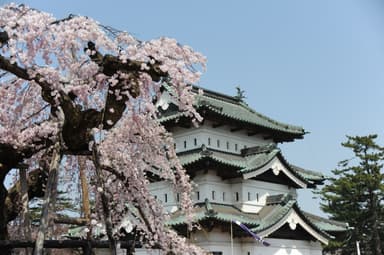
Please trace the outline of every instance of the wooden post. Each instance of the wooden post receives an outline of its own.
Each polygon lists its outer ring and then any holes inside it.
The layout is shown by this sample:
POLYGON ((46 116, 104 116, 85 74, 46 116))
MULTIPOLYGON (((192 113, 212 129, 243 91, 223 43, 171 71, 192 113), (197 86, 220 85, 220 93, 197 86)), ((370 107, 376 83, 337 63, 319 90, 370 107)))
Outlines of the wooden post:
POLYGON ((106 227, 106 231, 110 244, 110 249, 111 255, 117 255, 117 252, 116 241, 113 237, 113 233, 112 222, 111 216, 109 208, 109 200, 108 196, 105 191, 105 187, 103 181, 103 175, 102 170, 100 164, 100 157, 99 152, 97 148, 96 141, 93 146, 93 159, 95 167, 96 176, 97 182, 98 187, 101 188, 100 196, 101 198, 102 205, 105 223, 106 227))
POLYGON ((60 142, 57 142, 53 148, 52 157, 50 165, 47 183, 42 210, 41 218, 33 255, 43 255, 43 248, 44 242, 46 235, 47 230, 49 226, 50 218, 51 214, 49 213, 49 209, 54 207, 54 204, 57 192, 58 172, 59 167, 61 159, 61 153, 60 142))
MULTIPOLYGON (((82 157, 78 157, 79 167, 81 185, 82 193, 82 209, 84 213, 84 217, 87 221, 87 225, 91 228, 90 223, 90 218, 91 214, 89 198, 89 193, 87 179, 85 171, 86 169, 86 159, 82 157)), ((87 239, 91 239, 92 233, 92 229, 90 229, 90 230, 87 234, 87 239)))
MULTIPOLYGON (((25 240, 31 240, 31 229, 30 220, 29 207, 28 202, 29 204, 28 191, 27 175, 26 168, 24 167, 20 167, 19 171, 21 188, 20 193, 21 191, 21 201, 22 205, 21 224, 23 227, 23 235, 25 240)), ((30 254, 28 248, 25 248, 26 255, 30 254)))

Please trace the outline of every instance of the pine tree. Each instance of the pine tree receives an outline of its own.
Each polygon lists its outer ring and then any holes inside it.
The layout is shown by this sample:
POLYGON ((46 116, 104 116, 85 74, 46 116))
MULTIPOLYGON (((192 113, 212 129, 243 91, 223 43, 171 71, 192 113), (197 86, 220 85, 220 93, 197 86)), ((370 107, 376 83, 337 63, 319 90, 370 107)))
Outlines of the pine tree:
POLYGON ((337 169, 333 170, 334 177, 329 180, 330 182, 319 192, 322 196, 322 207, 323 211, 330 214, 333 219, 348 222, 351 227, 350 235, 344 240, 337 240, 335 243, 340 245, 333 245, 332 249, 336 249, 343 254, 356 254, 356 242, 359 242, 362 254, 366 254, 381 255, 383 250, 384 222, 384 176, 383 171, 384 151, 384 147, 379 146, 375 141, 378 135, 369 135, 367 136, 347 136, 347 141, 342 146, 352 150, 354 154, 353 158, 341 161, 337 169))

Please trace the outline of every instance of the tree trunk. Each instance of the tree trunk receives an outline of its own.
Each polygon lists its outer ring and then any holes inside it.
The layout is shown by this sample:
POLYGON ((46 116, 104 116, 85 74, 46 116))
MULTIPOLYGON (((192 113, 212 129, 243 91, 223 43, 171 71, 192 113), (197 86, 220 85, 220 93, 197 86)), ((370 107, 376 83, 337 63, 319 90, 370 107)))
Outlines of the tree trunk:
MULTIPOLYGON (((7 212, 5 206, 1 206, 0 211, 0 240, 6 240, 8 239, 7 222, 8 224, 7 217, 7 212)), ((7 190, 4 184, 6 174, 4 173, 0 173, 0 182, 1 180, 0 187, 0 205, 4 205, 7 195, 7 190)), ((10 254, 11 250, 7 248, 3 248, 5 249, 2 249, 2 254, 6 255, 10 254)))
POLYGON ((46 236, 46 233, 49 227, 49 223, 51 222, 49 209, 53 207, 52 203, 54 203, 57 191, 58 169, 60 164, 61 158, 60 144, 58 141, 53 148, 52 158, 50 166, 47 184, 45 193, 44 200, 39 229, 35 245, 34 255, 43 255, 43 248, 44 240, 46 236))
POLYGON ((372 247, 374 251, 372 252, 376 255, 382 255, 381 241, 379 232, 378 227, 379 229, 379 224, 378 217, 376 209, 373 213, 373 216, 372 235, 374 247, 372 247))

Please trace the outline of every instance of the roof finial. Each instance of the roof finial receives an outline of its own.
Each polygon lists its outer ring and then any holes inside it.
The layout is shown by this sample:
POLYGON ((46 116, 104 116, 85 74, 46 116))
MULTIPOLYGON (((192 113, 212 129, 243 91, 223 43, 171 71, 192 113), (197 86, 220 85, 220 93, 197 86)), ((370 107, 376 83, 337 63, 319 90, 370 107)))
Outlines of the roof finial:
POLYGON ((245 96, 245 91, 241 89, 241 87, 240 86, 236 86, 237 94, 235 97, 236 99, 243 102, 243 99, 247 98, 245 96))

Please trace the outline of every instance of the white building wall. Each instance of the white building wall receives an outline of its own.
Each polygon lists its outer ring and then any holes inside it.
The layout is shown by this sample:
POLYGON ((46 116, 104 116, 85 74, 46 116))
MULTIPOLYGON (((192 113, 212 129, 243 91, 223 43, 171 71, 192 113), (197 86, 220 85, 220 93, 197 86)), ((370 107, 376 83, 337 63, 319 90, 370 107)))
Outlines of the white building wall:
MULTIPOLYGON (((266 198, 272 195, 285 194, 290 193, 296 198, 297 194, 295 189, 291 189, 285 185, 269 183, 250 179, 244 180, 240 178, 228 180, 223 180, 218 176, 214 170, 200 171, 193 180, 197 187, 192 195, 194 202, 203 202, 207 199, 212 202, 233 205, 245 212, 256 213, 266 204, 266 198)), ((177 196, 168 182, 163 181, 151 184, 150 190, 164 205, 167 211, 175 211, 177 208, 177 196), (167 197, 167 201, 165 201, 165 196, 167 197)))
MULTIPOLYGON (((322 255, 322 248, 319 242, 306 241, 300 240, 277 239, 269 238, 268 241, 272 246, 266 247, 251 238, 234 238, 233 243, 233 255, 322 255)), ((215 229, 210 232, 206 232, 200 231, 192 235, 191 236, 191 242, 203 248, 208 251, 214 252, 212 251, 222 252, 223 255, 232 255, 232 250, 230 234, 222 232, 218 229, 215 229)))
POLYGON ((265 140, 263 134, 259 134, 250 136, 243 130, 232 132, 230 131, 231 127, 225 125, 215 128, 212 127, 213 123, 209 121, 205 121, 204 124, 196 128, 189 128, 175 127, 172 132, 176 147, 176 152, 181 152, 199 148, 204 144, 209 148, 232 153, 240 154, 241 149, 274 142, 270 139, 265 140))

